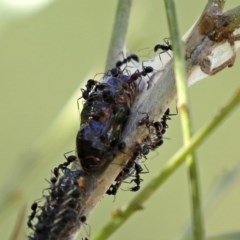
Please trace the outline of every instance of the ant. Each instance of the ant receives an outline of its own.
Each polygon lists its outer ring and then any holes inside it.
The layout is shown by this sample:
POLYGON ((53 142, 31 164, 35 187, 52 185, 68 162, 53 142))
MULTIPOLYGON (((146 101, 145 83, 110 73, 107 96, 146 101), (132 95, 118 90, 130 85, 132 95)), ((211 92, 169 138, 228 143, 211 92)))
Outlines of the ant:
POLYGON ((136 54, 133 54, 129 55, 129 56, 125 58, 121 61, 120 60, 116 62, 115 67, 108 71, 112 77, 117 77, 122 74, 123 71, 120 69, 122 65, 123 65, 131 61, 132 60, 136 61, 134 62, 139 62, 139 58, 136 54))
POLYGON ((177 113, 175 114, 170 114, 170 110, 168 107, 167 109, 163 115, 160 121, 153 122, 153 124, 152 124, 155 129, 155 133, 157 138, 153 140, 155 141, 151 144, 152 150, 153 150, 158 147, 162 145, 164 141, 163 140, 163 135, 165 134, 166 130, 168 127, 167 120, 171 120, 171 117, 169 116, 177 115, 177 113))
POLYGON ((173 113, 175 114, 170 114, 170 110, 168 107, 167 109, 163 115, 161 119, 161 122, 160 122, 163 128, 161 131, 162 135, 163 134, 165 133, 167 128, 168 128, 167 120, 171 120, 171 117, 169 116, 173 116, 178 114, 176 113, 177 114, 173 113))
MULTIPOLYGON (((50 181, 52 187, 56 186, 57 180, 58 180, 57 177, 52 177, 51 176, 50 181)), ((48 179, 47 182, 49 182, 48 179)), ((55 170, 55 169, 54 168, 54 170, 55 170)))
POLYGON ((143 172, 143 168, 142 167, 138 162, 134 161, 132 161, 131 166, 132 164, 132 169, 134 169, 135 173, 135 174, 134 178, 130 181, 130 183, 134 182, 136 185, 132 187, 127 190, 124 191, 130 191, 135 192, 140 190, 140 183, 144 180, 140 178, 140 174, 145 173, 149 173, 149 172, 146 166, 144 165, 147 171, 145 172, 143 172))
MULTIPOLYGON (((82 223, 87 235, 90 236, 91 234, 91 227, 87 222, 87 217, 84 215, 83 215, 79 217, 79 221, 81 222, 81 225, 82 223), (88 229, 85 227, 88 226, 88 229)), ((86 240, 89 240, 87 239, 89 238, 85 237, 86 240)))
POLYGON ((89 100, 89 95, 92 91, 95 85, 96 87, 97 83, 99 82, 93 79, 89 79, 87 82, 86 86, 85 84, 86 89, 81 88, 82 95, 81 97, 77 99, 77 103, 79 114, 80 112, 79 100, 82 98, 85 100, 89 100))
POLYGON ((133 82, 137 80, 137 79, 143 76, 143 77, 147 76, 147 74, 151 73, 155 70, 150 66, 144 67, 143 65, 143 71, 138 71, 138 70, 130 76, 130 80, 128 81, 133 82))
POLYGON ((163 131, 164 127, 162 123, 158 121, 154 122, 153 121, 153 126, 155 129, 157 138, 158 137, 162 137, 163 133, 163 131))
POLYGON ((146 116, 142 118, 142 119, 137 122, 137 127, 145 125, 148 129, 150 134, 151 130, 151 126, 154 126, 154 124, 153 120, 150 120, 149 115, 148 113, 141 113, 143 114, 147 115, 146 116))
POLYGON ((135 159, 137 158, 139 152, 135 151, 133 156, 132 157, 124 167, 115 180, 115 184, 111 184, 109 188, 106 192, 106 194, 110 195, 114 195, 115 196, 124 179, 128 178, 128 177, 132 176, 133 172, 133 167, 135 163, 135 159))
POLYGON ((162 141, 163 133, 165 133, 164 126, 166 126, 166 120, 168 120, 168 118, 164 117, 161 122, 157 121, 150 120, 149 116, 147 113, 143 113, 147 115, 137 122, 137 127, 145 125, 148 129, 150 135, 149 136, 146 140, 150 140, 151 144, 149 145, 143 144, 145 145, 141 146, 141 153, 142 153, 144 157, 149 153, 149 149, 154 149, 158 146, 162 145, 163 141, 163 139, 162 141), (154 141, 154 143, 151 142, 151 138, 150 137, 152 134, 151 128, 154 128, 155 130, 155 134, 157 138, 154 141))
POLYGON ((80 97, 86 100, 88 99, 89 95, 89 93, 93 90, 94 86, 97 86, 95 85, 99 82, 95 81, 97 80, 89 79, 86 85, 85 84, 86 89, 81 89, 82 93, 82 97, 80 97))
MULTIPOLYGON (((141 145, 137 143, 135 147, 135 152, 134 150, 133 155, 126 165, 119 174, 115 180, 115 184, 112 184, 106 192, 106 194, 111 195, 116 195, 119 188, 124 180, 125 179, 134 175, 135 174, 134 180, 133 178, 130 183, 133 182, 137 185, 129 189, 131 191, 138 191, 140 188, 140 183, 144 180, 140 178, 140 173, 143 173, 143 171, 143 169, 140 164, 135 161, 140 157, 144 156, 144 158, 146 158, 145 155, 146 155, 150 152, 149 151, 150 148, 146 145, 141 146, 141 145)), ((148 171, 146 172, 144 172, 145 173, 150 172, 148 171)))
POLYGON ((130 55, 122 60, 123 61, 117 61, 115 67, 116 65, 117 70, 118 69, 123 65, 131 61, 132 60, 136 61, 134 62, 139 62, 139 58, 136 54, 132 54, 130 55))
POLYGON ((163 39, 165 44, 158 44, 154 46, 154 52, 156 52, 160 49, 162 50, 159 54, 159 55, 160 61, 161 59, 160 55, 166 52, 170 57, 171 57, 169 53, 168 52, 170 49, 172 52, 172 46, 168 40, 169 39, 165 38, 163 39))
POLYGON ((33 226, 32 221, 34 218, 36 214, 38 206, 38 203, 36 202, 34 202, 31 206, 32 213, 29 215, 28 219, 27 224, 29 228, 33 229, 33 226))
POLYGON ((140 173, 143 173, 143 169, 140 164, 135 162, 134 166, 135 172, 135 178, 130 181, 133 182, 137 185, 129 189, 130 191, 135 192, 139 190, 140 188, 140 183, 144 180, 140 178, 140 173))
POLYGON ((64 169, 77 159, 77 157, 73 155, 71 155, 67 157, 66 155, 68 152, 64 154, 64 156, 67 161, 63 163, 58 165, 58 167, 55 167, 53 171, 53 173, 56 178, 56 180, 59 176, 59 170, 62 169, 62 170, 64 169))
POLYGON ((149 128, 151 126, 152 122, 152 121, 149 120, 149 115, 146 113, 142 113, 146 115, 146 116, 142 118, 142 119, 138 121, 137 126, 138 127, 144 125, 149 128))
POLYGON ((48 198, 44 193, 46 190, 50 190, 51 194, 50 195, 52 198, 56 198, 57 196, 56 190, 58 178, 59 175, 58 170, 55 170, 58 168, 54 168, 54 171, 52 172, 57 171, 53 174, 56 175, 52 177, 51 176, 50 181, 46 179, 45 180, 49 183, 50 187, 43 189, 42 193, 43 197, 47 197, 48 198), (57 174, 57 178, 56 176, 57 174))
POLYGON ((106 190, 106 194, 110 195, 114 195, 115 196, 116 195, 119 188, 122 182, 123 181, 118 181, 114 184, 111 184, 111 185, 107 191, 106 190))

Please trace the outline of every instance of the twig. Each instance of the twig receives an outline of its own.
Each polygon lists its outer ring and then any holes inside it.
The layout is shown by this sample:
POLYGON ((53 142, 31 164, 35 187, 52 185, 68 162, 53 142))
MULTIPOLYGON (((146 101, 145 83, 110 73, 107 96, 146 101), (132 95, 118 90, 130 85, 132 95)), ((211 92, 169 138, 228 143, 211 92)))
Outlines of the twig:
MULTIPOLYGON (((192 131, 190 117, 190 111, 188 103, 187 80, 184 57, 181 44, 180 36, 178 28, 178 23, 176 14, 175 5, 173 0, 165 0, 165 4, 170 32, 173 47, 174 57, 173 56, 174 63, 176 83, 178 95, 178 108, 180 111, 180 116, 182 127, 184 142, 185 146, 191 139, 192 135, 192 131)), ((204 230, 204 226, 203 222, 200 192, 198 172, 197 163, 197 159, 194 150, 187 158, 188 171, 189 177, 190 188, 192 203, 192 221, 193 239, 198 240, 203 240, 205 235, 204 230)))
POLYGON ((127 32, 128 24, 130 13, 132 2, 132 0, 119 0, 118 3, 116 14, 115 21, 113 29, 111 41, 108 54, 106 65, 106 71, 111 68, 115 66, 115 64, 119 58, 119 54, 124 50, 126 34, 127 32))

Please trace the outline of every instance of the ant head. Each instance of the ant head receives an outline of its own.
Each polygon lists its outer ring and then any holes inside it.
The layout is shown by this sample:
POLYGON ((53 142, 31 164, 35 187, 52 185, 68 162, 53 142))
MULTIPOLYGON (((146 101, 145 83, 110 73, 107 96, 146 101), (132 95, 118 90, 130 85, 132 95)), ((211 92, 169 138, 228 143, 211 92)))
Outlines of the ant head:
POLYGON ((129 60, 133 60, 137 62, 139 62, 139 58, 136 54, 132 54, 128 56, 128 57, 129 60))
POLYGON ((150 66, 146 66, 148 67, 144 67, 144 71, 147 73, 151 73, 155 70, 150 66))
POLYGON ((113 77, 117 77, 120 73, 121 75, 121 69, 120 71, 121 62, 119 60, 116 65, 116 68, 112 68, 110 71, 110 72, 113 77), (119 65, 120 65, 119 67, 118 65, 119 65))
POLYGON ((160 49, 164 46, 162 44, 158 44, 154 46, 154 52, 155 52, 159 51, 157 50, 160 49))
POLYGON ((33 211, 37 211, 36 210, 38 206, 38 204, 39 203, 35 202, 31 205, 31 210, 33 211))
POLYGON ((73 162, 78 159, 77 158, 77 157, 73 155, 71 155, 67 157, 68 164, 69 163, 73 162))

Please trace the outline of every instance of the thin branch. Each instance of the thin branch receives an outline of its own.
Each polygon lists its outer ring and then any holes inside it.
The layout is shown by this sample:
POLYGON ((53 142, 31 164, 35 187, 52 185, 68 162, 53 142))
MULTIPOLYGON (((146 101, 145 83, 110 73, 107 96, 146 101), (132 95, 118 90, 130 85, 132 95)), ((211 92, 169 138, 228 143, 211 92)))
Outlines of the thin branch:
MULTIPOLYGON (((187 79, 185 67, 184 55, 182 49, 180 36, 178 28, 178 23, 176 14, 175 5, 173 0, 165 0, 165 5, 167 12, 168 21, 172 42, 174 55, 173 60, 174 60, 175 72, 176 83, 178 95, 178 108, 180 111, 180 116, 182 127, 184 142, 185 146, 191 139, 192 135, 192 131, 190 117, 190 110, 188 104, 187 79)), ((204 239, 204 226, 203 222, 200 192, 198 172, 197 164, 197 160, 195 152, 192 152, 187 158, 188 169, 189 177, 190 188, 192 203, 192 220, 193 236, 195 240, 200 240, 204 239)))
POLYGON ((108 54, 106 65, 106 71, 114 67, 116 62, 120 59, 119 58, 120 53, 124 51, 125 41, 128 25, 132 3, 132 0, 119 0, 118 3, 116 14, 115 21, 113 29, 111 41, 108 54))

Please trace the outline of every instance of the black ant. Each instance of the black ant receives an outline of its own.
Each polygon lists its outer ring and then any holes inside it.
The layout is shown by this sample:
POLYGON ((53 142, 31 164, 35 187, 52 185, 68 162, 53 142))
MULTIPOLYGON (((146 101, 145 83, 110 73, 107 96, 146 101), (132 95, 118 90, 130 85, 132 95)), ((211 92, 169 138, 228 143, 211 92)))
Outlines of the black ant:
POLYGON ((168 128, 167 120, 171 120, 171 117, 169 116, 173 116, 178 114, 176 113, 177 114, 173 113, 175 114, 170 114, 170 109, 168 108, 163 115, 160 122, 162 126, 162 128, 161 133, 163 134, 165 133, 167 128, 168 128))
MULTIPOLYGON (((50 180, 51 185, 54 187, 56 184, 58 179, 56 178, 58 177, 51 177, 50 180)), ((54 170, 55 170, 55 169, 54 168, 54 170)), ((48 182, 49 182, 49 181, 48 180, 48 182)))
MULTIPOLYGON (((112 184, 106 192, 106 194, 111 195, 116 195, 119 188, 124 180, 125 179, 127 178, 135 175, 135 178, 130 182, 133 182, 137 185, 131 188, 130 187, 130 191, 137 191, 140 189, 140 185, 141 181, 143 181, 140 177, 140 173, 143 173, 143 168, 142 168, 140 164, 136 162, 137 160, 143 156, 146 158, 146 156, 149 152, 149 148, 150 149, 147 145, 141 145, 137 143, 136 142, 135 150, 133 153, 133 155, 126 165, 119 174, 115 180, 115 184, 112 184)), ((148 172, 144 172, 145 173, 149 172, 147 171, 148 172)))
POLYGON ((65 153, 64 156, 67 161, 63 163, 58 165, 58 167, 55 167, 53 171, 54 176, 57 178, 59 177, 59 170, 62 169, 62 170, 64 169, 77 159, 77 157, 73 155, 71 155, 67 157, 66 154, 68 153, 65 153))
POLYGON ((159 137, 155 139, 154 138, 154 142, 152 142, 150 146, 151 150, 155 150, 157 147, 161 146, 164 142, 162 138, 163 137, 159 137))
POLYGON ((82 91, 82 95, 81 97, 77 99, 77 104, 79 112, 80 112, 79 100, 82 98, 85 100, 88 100, 89 99, 89 95, 92 91, 95 85, 96 86, 98 82, 98 81, 91 79, 90 78, 85 86, 87 88, 85 89, 82 88, 81 91, 82 91))
POLYGON ((106 192, 106 194, 110 195, 114 195, 115 196, 124 179, 128 178, 128 177, 132 176, 133 170, 133 168, 135 164, 135 159, 136 159, 138 155, 137 151, 135 151, 133 156, 132 157, 124 167, 115 180, 115 184, 111 184, 109 188, 106 192))
POLYGON ((148 113, 142 113, 146 115, 146 116, 142 118, 142 119, 137 122, 137 127, 145 125, 148 129, 150 134, 150 131, 151 133, 150 127, 154 125, 154 124, 153 120, 150 120, 148 113))
POLYGON ((95 81, 97 80, 89 79, 86 85, 85 84, 86 89, 81 89, 82 93, 82 97, 80 97, 86 100, 88 99, 89 95, 89 93, 93 90, 94 86, 97 86, 95 85, 99 82, 95 81))
POLYGON ((130 55, 122 60, 123 61, 117 61, 115 66, 117 66, 115 67, 119 69, 122 65, 123 65, 131 61, 132 60, 136 61, 134 62, 139 62, 139 58, 136 54, 132 54, 130 55))
POLYGON ((121 73, 122 75, 122 70, 121 72, 120 68, 116 67, 114 68, 113 68, 110 70, 109 71, 111 76, 116 77, 118 77, 121 73))
POLYGON ((122 181, 118 181, 114 184, 111 184, 111 185, 107 191, 106 190, 106 194, 110 195, 114 195, 115 196, 118 190, 121 185, 122 181))
MULTIPOLYGON (((90 236, 91 234, 91 227, 87 222, 87 217, 85 215, 81 215, 79 219, 81 223, 82 223, 87 235, 90 236), (88 229, 85 227, 88 226, 88 229)), ((87 239, 89 238, 85 237, 86 240, 89 240, 87 239)))
POLYGON ((139 190, 140 188, 140 183, 144 180, 140 178, 140 173, 144 172, 143 171, 143 169, 140 164, 135 162, 134 166, 135 172, 135 178, 130 181, 133 182, 137 185, 133 187, 128 190, 135 192, 139 190))
POLYGON ((143 158, 147 159, 146 156, 149 152, 149 149, 152 149, 146 144, 141 144, 137 143, 135 146, 135 150, 136 150, 134 153, 135 157, 136 155, 135 160, 142 158, 140 157, 145 157, 143 158))
POLYGON ((160 121, 156 121, 150 120, 149 115, 146 113, 145 112, 146 116, 137 122, 137 127, 145 125, 148 129, 150 135, 149 136, 146 140, 148 140, 152 143, 149 145, 147 145, 145 144, 141 146, 142 151, 141 152, 144 156, 148 154, 149 153, 149 149, 154 149, 158 146, 160 146, 163 142, 162 138, 163 134, 164 126, 167 125, 166 122, 167 119, 163 118, 165 119, 162 118, 163 121, 159 122, 160 121), (151 128, 152 126, 155 130, 155 134, 157 138, 153 141, 155 142, 153 144, 150 137, 151 134, 152 136, 151 128))
POLYGON ((172 52, 172 46, 168 40, 169 39, 165 38, 163 39, 165 44, 158 44, 154 46, 154 52, 156 52, 160 49, 162 50, 159 54, 159 55, 160 61, 161 59, 160 55, 166 52, 170 57, 171 57, 169 53, 168 52, 170 49, 172 52))
POLYGON ((169 116, 177 115, 177 113, 175 114, 170 114, 170 110, 168 107, 167 109, 163 115, 160 121, 153 122, 153 124, 152 124, 155 129, 155 133, 156 137, 151 145, 152 149, 153 150, 158 147, 162 145, 164 141, 163 140, 163 135, 165 134, 166 130, 168 127, 167 120, 171 120, 171 117, 169 116))
POLYGON ((32 221, 34 218, 36 214, 38 206, 38 203, 36 202, 34 202, 31 206, 32 213, 29 215, 28 219, 27 224, 29 228, 33 229, 33 226, 32 221))
POLYGON ((137 55, 136 54, 133 54, 129 55, 129 56, 125 58, 121 61, 120 60, 116 62, 115 67, 110 70, 109 70, 108 74, 109 72, 111 76, 116 77, 117 77, 122 74, 123 71, 120 69, 122 65, 123 65, 131 61, 132 60, 137 61, 135 62, 139 62, 139 59, 137 55))
POLYGON ((130 80, 128 81, 132 82, 135 81, 139 78, 143 76, 143 77, 147 76, 147 74, 151 73, 155 70, 150 66, 144 67, 143 65, 143 69, 142 71, 138 71, 138 70, 130 76, 130 80))
POLYGON ((149 115, 146 113, 142 113, 146 115, 146 116, 142 118, 142 119, 137 122, 137 127, 144 125, 147 127, 150 127, 152 122, 152 121, 149 120, 149 115))
POLYGON ((154 122, 153 121, 153 125, 154 127, 156 132, 156 136, 158 137, 162 137, 163 133, 163 131, 164 127, 162 123, 158 121, 154 122))
POLYGON ((153 150, 162 145, 164 141, 163 140, 163 135, 165 134, 166 130, 168 127, 167 120, 171 120, 171 116, 177 114, 170 114, 170 109, 168 108, 163 115, 160 120, 161 121, 153 121, 149 119, 149 115, 146 113, 145 112, 146 116, 137 122, 137 127, 140 126, 145 125, 149 130, 150 135, 148 136, 152 135, 151 131, 151 127, 153 127, 155 131, 154 134, 157 137, 154 139, 149 138, 150 143, 151 141, 150 145, 143 145, 144 148, 148 151, 149 151, 149 149, 153 150))

